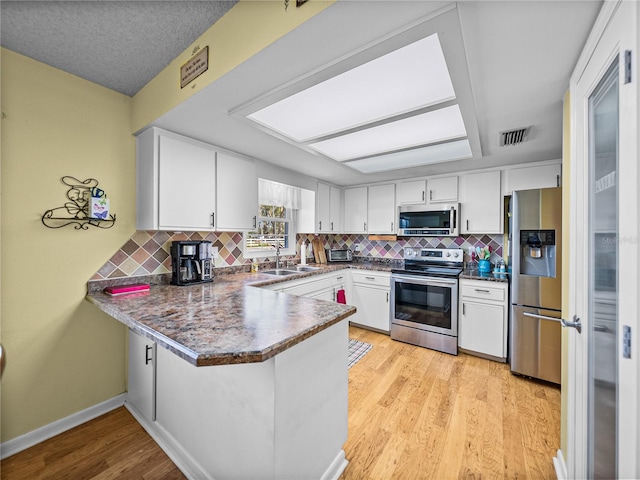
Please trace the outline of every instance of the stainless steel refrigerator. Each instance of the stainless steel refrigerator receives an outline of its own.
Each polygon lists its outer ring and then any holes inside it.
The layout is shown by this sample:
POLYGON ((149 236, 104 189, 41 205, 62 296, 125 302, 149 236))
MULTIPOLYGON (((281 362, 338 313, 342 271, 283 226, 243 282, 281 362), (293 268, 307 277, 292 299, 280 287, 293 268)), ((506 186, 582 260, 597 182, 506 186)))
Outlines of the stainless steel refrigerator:
POLYGON ((509 240, 511 255, 511 309, 509 339, 509 352, 511 372, 559 384, 561 380, 561 324, 562 274, 561 270, 562 220, 562 188, 515 191, 511 199, 509 240))

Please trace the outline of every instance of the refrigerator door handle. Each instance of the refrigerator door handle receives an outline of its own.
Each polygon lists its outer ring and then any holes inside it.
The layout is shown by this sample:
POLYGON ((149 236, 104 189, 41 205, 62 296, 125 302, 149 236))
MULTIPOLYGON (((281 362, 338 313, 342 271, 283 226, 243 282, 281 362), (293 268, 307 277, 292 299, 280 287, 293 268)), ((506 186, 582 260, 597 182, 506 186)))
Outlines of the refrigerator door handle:
POLYGON ((569 322, 563 319, 559 319, 563 327, 571 327, 576 328, 576 329, 580 334, 582 327, 580 318, 575 315, 573 317, 573 321, 569 322))
POLYGON ((529 317, 546 320, 554 321, 558 322, 562 322, 562 319, 559 318, 542 315, 532 313, 528 312, 523 312, 523 316, 529 317))

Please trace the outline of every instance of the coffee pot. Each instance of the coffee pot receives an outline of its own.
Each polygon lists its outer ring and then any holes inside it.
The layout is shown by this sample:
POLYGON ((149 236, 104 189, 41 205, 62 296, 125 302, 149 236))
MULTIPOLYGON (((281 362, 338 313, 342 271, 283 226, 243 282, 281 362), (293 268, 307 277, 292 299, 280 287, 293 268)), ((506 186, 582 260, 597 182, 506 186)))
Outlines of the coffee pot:
POLYGON ((174 241, 171 246, 172 268, 172 275, 171 284, 183 286, 198 283, 208 283, 213 281, 212 258, 212 245, 210 241, 174 241))

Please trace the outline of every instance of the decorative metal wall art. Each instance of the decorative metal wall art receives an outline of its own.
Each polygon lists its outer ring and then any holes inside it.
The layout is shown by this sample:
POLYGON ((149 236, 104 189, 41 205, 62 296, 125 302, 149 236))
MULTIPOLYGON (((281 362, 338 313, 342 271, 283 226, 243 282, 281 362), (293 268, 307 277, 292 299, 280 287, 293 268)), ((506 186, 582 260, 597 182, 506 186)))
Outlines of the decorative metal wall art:
POLYGON ((109 213, 109 202, 104 191, 98 187, 98 180, 91 178, 81 181, 74 177, 64 176, 61 180, 68 188, 66 195, 68 201, 62 206, 46 211, 42 217, 42 223, 49 228, 61 228, 72 224, 75 229, 88 230, 89 225, 104 229, 110 228, 115 224, 116 216, 109 213))

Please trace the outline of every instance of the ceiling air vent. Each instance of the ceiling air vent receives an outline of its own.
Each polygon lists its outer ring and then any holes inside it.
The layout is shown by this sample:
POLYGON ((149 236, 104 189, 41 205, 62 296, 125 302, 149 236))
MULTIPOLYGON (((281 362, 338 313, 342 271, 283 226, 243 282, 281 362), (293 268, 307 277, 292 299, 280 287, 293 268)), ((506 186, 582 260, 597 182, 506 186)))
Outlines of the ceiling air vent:
POLYGON ((530 128, 530 127, 522 128, 508 131, 500 132, 500 138, 499 142, 500 146, 507 146, 516 145, 524 142, 527 138, 530 128))

